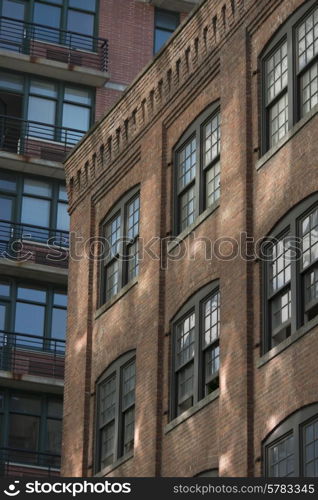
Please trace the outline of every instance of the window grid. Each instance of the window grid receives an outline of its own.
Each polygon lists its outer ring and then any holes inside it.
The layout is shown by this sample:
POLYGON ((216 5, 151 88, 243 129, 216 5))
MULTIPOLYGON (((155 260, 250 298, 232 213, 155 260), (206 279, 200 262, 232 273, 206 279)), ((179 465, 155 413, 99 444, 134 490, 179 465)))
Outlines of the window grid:
POLYGON ((318 63, 315 63, 307 70, 301 78, 302 98, 302 114, 303 116, 311 110, 318 102, 318 63))
POLYGON ((302 264, 303 270, 307 268, 314 262, 318 259, 318 207, 306 217, 304 219, 302 223, 302 264))
POLYGON ((135 399, 135 358, 131 353, 127 353, 116 361, 105 373, 102 380, 97 383, 97 412, 96 431, 96 455, 95 470, 99 471, 133 450, 134 444, 135 399))
POLYGON ((195 348, 195 344, 194 340, 195 336, 195 314, 193 313, 181 322, 182 323, 178 325, 177 330, 177 366, 181 366, 191 360, 194 356, 195 348))
POLYGON ((101 264, 101 280, 100 284, 101 288, 99 301, 101 305, 106 302, 119 293, 122 288, 138 275, 139 271, 139 245, 138 241, 139 235, 140 203, 140 197, 136 188, 125 195, 119 203, 114 207, 109 216, 103 224, 101 230, 106 240, 106 246, 107 250, 101 264))
POLYGON ((187 143, 182 150, 178 154, 178 178, 179 190, 181 190, 186 186, 194 179, 196 172, 196 137, 187 143))
POLYGON ((286 93, 269 109, 269 116, 270 132, 269 130, 270 138, 270 146, 273 147, 284 137, 287 132, 288 128, 288 94, 286 93))
POLYGON ((220 163, 217 163, 206 171, 206 206, 208 207, 213 205, 220 197, 220 163))
POLYGON ((287 48, 287 41, 285 41, 274 53, 267 61, 266 65, 267 87, 267 103, 270 103, 276 97, 281 93, 281 91, 287 87, 288 79, 288 71, 287 48))
POLYGON ((311 422, 304 426, 303 430, 304 452, 304 477, 318 477, 318 419, 314 420, 316 421, 311 422))
POLYGON ((272 252, 272 259, 270 267, 271 269, 271 277, 270 279, 272 292, 275 292, 284 286, 290 281, 291 277, 291 262, 290 241, 288 237, 289 236, 281 238, 277 243, 273 245, 272 252))
POLYGON ((316 8, 304 21, 299 27, 297 32, 298 44, 298 64, 300 70, 306 66, 318 53, 318 8, 316 8))
POLYGON ((194 222, 195 218, 195 189, 196 188, 192 187, 186 191, 181 197, 181 231, 185 229, 194 222))
POLYGON ((220 154, 220 114, 218 111, 204 127, 204 168, 217 158, 220 154))
POLYGON ((269 477, 294 477, 294 438, 292 434, 288 436, 283 438, 273 445, 268 449, 269 459, 269 477))

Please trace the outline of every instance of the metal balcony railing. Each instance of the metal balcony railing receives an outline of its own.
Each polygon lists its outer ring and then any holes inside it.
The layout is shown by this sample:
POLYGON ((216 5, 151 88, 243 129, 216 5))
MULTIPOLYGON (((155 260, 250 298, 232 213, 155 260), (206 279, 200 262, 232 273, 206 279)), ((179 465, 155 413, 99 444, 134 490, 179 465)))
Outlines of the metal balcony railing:
POLYGON ((69 64, 92 68, 106 73, 108 69, 108 41, 104 39, 69 31, 14 19, 6 17, 0 17, 0 49, 10 50, 16 52, 44 58, 69 64))
POLYGON ((20 155, 26 155, 38 157, 46 160, 63 162, 67 154, 81 138, 86 133, 83 131, 63 127, 59 127, 44 123, 24 120, 20 118, 6 115, 0 115, 0 150, 20 155))
POLYGON ((60 339, 39 337, 35 335, 11 332, 0 330, 0 370, 12 372, 18 375, 32 375, 57 379, 63 379, 64 373, 65 341, 60 339))
POLYGON ((27 450, 11 448, 0 448, 0 476, 10 476, 35 477, 39 478, 44 477, 59 477, 60 460, 61 461, 59 454, 41 453, 27 450))

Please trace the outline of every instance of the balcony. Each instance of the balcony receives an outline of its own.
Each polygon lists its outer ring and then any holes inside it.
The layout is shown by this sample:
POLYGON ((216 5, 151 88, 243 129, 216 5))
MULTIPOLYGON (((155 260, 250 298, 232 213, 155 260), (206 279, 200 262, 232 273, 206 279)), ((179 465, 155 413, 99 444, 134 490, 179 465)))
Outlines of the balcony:
POLYGON ((31 477, 37 478, 54 477, 59 477, 60 455, 45 453, 40 453, 31 451, 8 448, 0 448, 0 476, 31 477))
POLYGON ((45 123, 32 121, 27 121, 20 118, 6 115, 0 115, 0 151, 4 151, 12 154, 33 157, 37 157, 46 160, 56 162, 63 162, 67 154, 86 132, 84 131, 51 125, 45 123))
POLYGON ((11 262, 15 262, 20 264, 25 263, 31 264, 57 267, 63 269, 67 269, 68 265, 69 232, 36 226, 28 224, 15 223, 10 221, 0 220, 0 259, 6 259, 11 262))
POLYGON ((0 16, 0 66, 12 69, 73 82, 85 84, 101 88, 109 78, 108 72, 108 41, 104 39, 27 22, 0 16))
POLYGON ((154 6, 160 8, 173 11, 178 12, 186 13, 191 11, 194 7, 200 3, 200 0, 136 0, 142 3, 146 3, 154 6))
POLYGON ((50 338, 49 339, 28 334, 16 333, 0 330, 0 370, 6 372, 12 372, 16 377, 20 378, 26 375, 36 377, 57 379, 62 381, 64 374, 65 340, 50 338))

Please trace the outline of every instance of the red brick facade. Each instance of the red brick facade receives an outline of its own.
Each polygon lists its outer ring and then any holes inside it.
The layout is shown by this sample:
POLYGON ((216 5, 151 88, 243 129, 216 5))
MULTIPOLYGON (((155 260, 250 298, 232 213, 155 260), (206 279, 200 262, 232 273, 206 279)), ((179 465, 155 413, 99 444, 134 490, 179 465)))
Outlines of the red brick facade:
MULTIPOLYGON (((125 462, 106 471, 110 476, 193 476, 205 470, 218 468, 220 476, 262 476, 262 443, 275 427, 299 408, 317 402, 317 382, 314 376, 317 356, 317 326, 282 350, 273 350, 262 356, 261 262, 237 258, 225 261, 215 258, 207 262, 204 253, 204 243, 188 236, 183 239, 188 255, 161 268, 159 261, 146 256, 141 263, 138 282, 108 308, 98 308, 99 264, 95 261, 84 258, 70 261, 69 295, 68 346, 66 365, 63 474, 67 476, 93 475, 96 380, 114 360, 131 349, 136 349, 136 411, 134 456, 125 462), (171 320, 189 297, 203 286, 215 279, 219 279, 221 299, 221 343, 220 394, 177 425, 169 424, 169 399, 171 375, 171 320)), ((140 235, 145 242, 156 236, 163 238, 172 233, 174 147, 187 127, 211 104, 219 99, 221 112, 221 205, 194 228, 196 238, 207 237, 213 242, 224 236, 239 240, 244 233, 257 239, 264 238, 284 215, 299 202, 318 189, 317 174, 317 110, 282 146, 260 157, 261 78, 259 58, 265 46, 285 20, 305 2, 301 0, 206 0, 185 23, 158 58, 141 74, 119 102, 92 131, 66 162, 66 173, 70 197, 71 229, 84 239, 99 235, 100 224, 114 204, 132 187, 140 185, 141 217, 140 235), (100 160, 100 148, 103 144, 105 155, 104 165, 100 160), (91 168, 94 152, 98 159, 96 169, 91 168)), ((158 242, 152 248, 166 264, 166 249, 158 242)), ((150 16, 146 6, 140 6, 140 16, 150 16)), ((122 2, 113 2, 119 10, 122 2)), ((84 251, 80 244, 76 252, 84 251)))

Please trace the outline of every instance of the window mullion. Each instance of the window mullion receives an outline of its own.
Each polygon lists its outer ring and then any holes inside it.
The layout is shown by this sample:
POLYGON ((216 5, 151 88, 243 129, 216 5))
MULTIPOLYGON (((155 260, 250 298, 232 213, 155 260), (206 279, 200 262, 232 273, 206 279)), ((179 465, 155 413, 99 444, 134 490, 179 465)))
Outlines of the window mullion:
POLYGON ((198 217, 200 213, 202 213, 204 209, 204 189, 205 185, 204 181, 203 176, 204 175, 202 165, 203 167, 203 136, 200 122, 197 127, 196 134, 196 146, 197 150, 196 169, 196 207, 195 216, 198 217))
POLYGON ((121 372, 120 367, 116 369, 116 395, 115 399, 116 403, 115 406, 114 429, 114 452, 113 450, 114 456, 114 462, 116 462, 119 457, 120 443, 119 444, 120 436, 120 430, 119 426, 120 422, 120 396, 121 372))
POLYGON ((124 285, 125 274, 124 271, 124 261, 125 261, 124 257, 126 249, 124 242, 125 232, 125 225, 126 225, 125 221, 126 213, 125 206, 124 204, 121 208, 120 213, 121 220, 120 231, 120 232, 119 254, 115 257, 118 259, 118 278, 119 288, 118 292, 124 285))
POLYGON ((287 44, 288 78, 288 86, 287 90, 288 94, 288 130, 290 130, 296 122, 298 118, 297 92, 296 85, 297 87, 296 69, 294 48, 293 31, 290 27, 287 34, 287 44))
POLYGON ((199 339, 200 331, 200 325, 201 321, 200 314, 200 303, 198 302, 195 306, 195 342, 194 344, 195 348, 193 364, 194 362, 194 370, 193 393, 193 404, 197 403, 201 398, 200 381, 201 378, 199 373, 200 363, 200 337, 199 339))
MULTIPOLYGON (((301 278, 299 270, 299 265, 298 258, 293 258, 291 261, 291 279, 290 283, 291 291, 291 333, 295 333, 300 325, 301 295, 299 286, 300 282, 299 281, 301 278)), ((298 235, 297 228, 297 223, 295 219, 290 224, 291 231, 290 233, 293 240, 298 235)), ((299 255, 296 256, 299 257, 299 255)))

